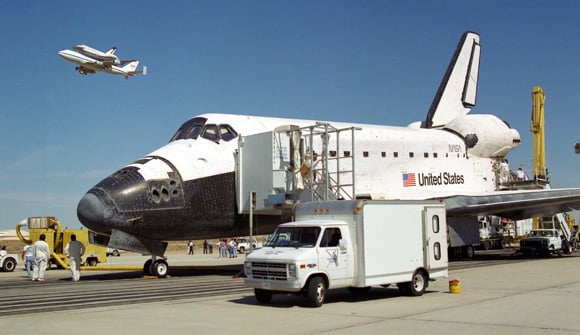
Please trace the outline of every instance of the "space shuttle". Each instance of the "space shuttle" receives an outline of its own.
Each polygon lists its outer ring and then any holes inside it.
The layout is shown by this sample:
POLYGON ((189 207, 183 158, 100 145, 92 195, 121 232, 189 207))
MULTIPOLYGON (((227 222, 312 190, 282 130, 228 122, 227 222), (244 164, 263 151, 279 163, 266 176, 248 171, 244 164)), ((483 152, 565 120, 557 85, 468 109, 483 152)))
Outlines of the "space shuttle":
MULTIPOLYGON (((481 46, 479 34, 467 31, 461 38, 425 119, 403 127, 227 114, 204 114, 195 116, 183 123, 166 144, 106 177, 86 193, 78 203, 77 216, 83 225, 105 237, 110 247, 138 252, 153 256, 144 266, 144 271, 162 275, 168 268, 163 257, 168 241, 226 237, 247 235, 249 215, 241 212, 237 182, 239 169, 237 159, 244 138, 282 129, 306 129, 314 124, 331 124, 334 129, 357 129, 338 140, 335 133, 312 137, 313 141, 295 150, 302 150, 301 161, 290 164, 284 156, 291 156, 288 152, 281 154, 279 159, 291 171, 299 170, 297 166, 325 152, 331 156, 356 158, 356 169, 349 170, 354 179, 351 198, 390 199, 440 199, 445 202, 448 216, 496 215, 516 219, 580 209, 580 189, 501 190, 498 185, 499 163, 522 141, 518 132, 497 116, 486 114, 469 114, 476 101, 481 46)), ((269 234, 284 218, 280 215, 256 215, 253 234, 269 234)))
POLYGON ((98 50, 86 45, 82 44, 74 45, 73 49, 87 56, 100 61, 108 62, 108 65, 121 65, 121 61, 119 59, 115 54, 117 48, 113 47, 105 52, 98 50))

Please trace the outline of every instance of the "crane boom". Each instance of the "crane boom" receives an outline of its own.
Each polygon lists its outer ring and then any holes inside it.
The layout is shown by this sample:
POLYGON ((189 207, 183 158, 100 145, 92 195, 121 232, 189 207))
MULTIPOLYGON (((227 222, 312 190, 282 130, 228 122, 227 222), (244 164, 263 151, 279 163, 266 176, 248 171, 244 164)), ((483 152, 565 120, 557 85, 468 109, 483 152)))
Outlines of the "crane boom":
POLYGON ((534 136, 533 139, 533 148, 532 173, 535 181, 541 181, 539 180, 547 181, 546 159, 545 154, 544 114, 544 110, 545 94, 540 86, 534 86, 532 92, 532 113, 530 129, 534 136))

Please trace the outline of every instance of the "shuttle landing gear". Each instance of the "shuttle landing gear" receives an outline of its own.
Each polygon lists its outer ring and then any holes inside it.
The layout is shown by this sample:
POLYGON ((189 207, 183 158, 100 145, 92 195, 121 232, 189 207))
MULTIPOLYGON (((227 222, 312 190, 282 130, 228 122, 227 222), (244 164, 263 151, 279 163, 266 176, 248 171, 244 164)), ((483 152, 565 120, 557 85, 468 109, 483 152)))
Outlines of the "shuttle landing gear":
POLYGON ((167 276, 169 268, 167 262, 163 259, 157 259, 154 255, 151 259, 147 260, 144 265, 143 269, 144 275, 155 276, 159 278, 163 278, 167 276))

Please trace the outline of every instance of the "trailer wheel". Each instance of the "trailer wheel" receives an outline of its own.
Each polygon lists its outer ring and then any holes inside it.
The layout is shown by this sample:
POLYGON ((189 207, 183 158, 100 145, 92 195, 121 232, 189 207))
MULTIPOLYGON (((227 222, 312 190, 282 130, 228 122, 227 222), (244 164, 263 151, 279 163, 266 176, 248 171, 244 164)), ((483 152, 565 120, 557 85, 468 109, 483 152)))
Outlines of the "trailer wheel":
POLYGON ((157 260, 153 265, 152 271, 154 275, 158 277, 159 278, 163 278, 167 276, 168 272, 168 265, 166 261, 164 260, 157 260))
POLYGON ((469 245, 470 246, 465 246, 463 251, 464 257, 466 257, 468 259, 472 259, 474 256, 475 252, 473 246, 469 245))
POLYGON ((488 240, 487 240, 483 242, 483 248, 484 250, 488 250, 492 249, 492 242, 488 240))
POLYGON ((272 292, 268 290, 258 289, 254 289, 254 293, 257 301, 262 304, 266 304, 270 302, 272 299, 272 292))
POLYGON ((500 244, 500 248, 503 249, 509 248, 510 247, 510 243, 505 239, 502 239, 500 244))
POLYGON ((3 267, 2 268, 4 272, 12 272, 16 268, 16 264, 17 264, 15 259, 11 257, 4 259, 3 267))
POLYGON ((324 303, 326 291, 326 286, 325 282, 322 277, 317 276, 312 278, 311 279, 308 284, 307 291, 307 297, 308 301, 312 307, 320 307, 324 303))

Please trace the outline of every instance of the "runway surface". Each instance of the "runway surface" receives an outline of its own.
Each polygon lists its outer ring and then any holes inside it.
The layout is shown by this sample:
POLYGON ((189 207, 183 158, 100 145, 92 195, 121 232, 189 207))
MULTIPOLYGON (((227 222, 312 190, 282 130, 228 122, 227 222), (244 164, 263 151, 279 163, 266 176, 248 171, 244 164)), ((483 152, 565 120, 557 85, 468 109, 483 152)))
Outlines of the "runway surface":
MULTIPOLYGON (((324 306, 318 309, 306 308, 300 298, 290 295, 275 295, 272 304, 262 306, 255 301, 252 290, 244 287, 242 278, 234 278, 243 259, 219 260, 209 256, 199 255, 195 257, 175 256, 170 263, 180 265, 168 279, 143 279, 140 271, 83 271, 80 282, 70 282, 68 270, 54 270, 48 272, 44 283, 28 281, 20 266, 14 273, 0 273, 0 333, 71 334, 81 331, 87 334, 102 334, 103 330, 115 333, 122 331, 148 333, 166 330, 171 332, 191 330, 218 333, 229 333, 238 329, 238 333, 269 334, 275 329, 276 334, 332 333, 337 334, 383 333, 396 323, 395 333, 423 332, 437 334, 452 334, 459 331, 480 334, 492 331, 496 334, 568 334, 580 332, 575 304, 570 312, 562 313, 560 298, 577 302, 580 297, 580 257, 554 257, 546 259, 524 259, 505 255, 498 256, 492 255, 479 260, 451 262, 451 278, 462 278, 462 294, 449 294, 447 279, 432 283, 427 293, 421 297, 401 297, 396 288, 374 288, 366 295, 352 295, 346 290, 331 291, 324 306), (195 263, 195 268, 182 267, 188 262, 195 263)), ((140 265, 144 258, 126 257, 124 261, 140 265)))
MULTIPOLYGON (((253 290, 244 287, 243 280, 234 278, 241 270, 243 256, 236 259, 218 259, 212 256, 202 255, 187 256, 173 255, 168 259, 173 266, 170 278, 161 279, 143 276, 141 271, 82 271, 82 281, 70 282, 69 272, 65 270, 50 270, 46 272, 46 280, 42 283, 29 281, 21 266, 15 273, 1 273, 2 293, 0 297, 0 315, 4 316, 88 308, 116 305, 117 306, 154 302, 183 300, 234 294, 253 294, 253 290)), ((484 259, 450 262, 451 269, 478 267, 513 262, 530 261, 521 259, 517 260, 502 254, 491 254, 484 259)), ((135 256, 123 256, 119 258, 111 258, 110 263, 120 267, 127 265, 136 266, 143 264, 147 257, 135 256)), ((393 294, 398 295, 397 290, 393 290, 393 294)))

